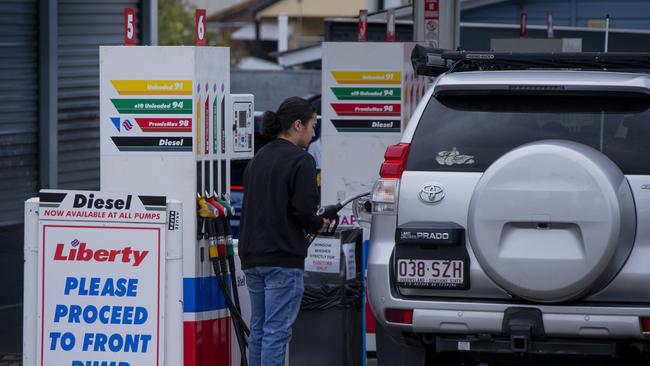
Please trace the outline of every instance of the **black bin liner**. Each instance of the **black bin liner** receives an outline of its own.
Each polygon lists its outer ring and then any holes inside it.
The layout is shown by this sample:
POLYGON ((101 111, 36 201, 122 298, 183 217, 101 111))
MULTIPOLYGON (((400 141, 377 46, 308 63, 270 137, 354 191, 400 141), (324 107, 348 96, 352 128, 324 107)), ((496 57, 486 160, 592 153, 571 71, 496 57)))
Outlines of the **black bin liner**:
POLYGON ((340 239, 342 244, 355 242, 356 277, 347 281, 343 256, 341 252, 341 267, 338 274, 325 273, 305 272, 305 289, 302 300, 301 309, 293 326, 293 334, 289 348, 290 365, 328 366, 335 365, 362 365, 363 359, 363 338, 365 334, 363 327, 363 299, 364 293, 363 284, 361 246, 363 241, 361 229, 354 228, 350 229, 340 229, 335 236, 340 239))
POLYGON ((362 306, 363 287, 360 279, 347 281, 343 285, 335 284, 314 284, 306 285, 301 304, 301 311, 306 310, 324 310, 332 308, 348 308, 352 306, 358 307, 362 306))

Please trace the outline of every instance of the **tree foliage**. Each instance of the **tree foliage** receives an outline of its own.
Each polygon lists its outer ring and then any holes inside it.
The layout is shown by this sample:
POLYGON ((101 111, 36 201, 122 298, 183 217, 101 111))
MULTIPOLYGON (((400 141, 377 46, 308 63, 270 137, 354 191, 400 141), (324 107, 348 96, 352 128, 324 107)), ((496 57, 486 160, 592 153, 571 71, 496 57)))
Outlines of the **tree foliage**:
POLYGON ((194 45, 194 7, 187 4, 185 0, 158 0, 158 31, 159 45, 194 45))

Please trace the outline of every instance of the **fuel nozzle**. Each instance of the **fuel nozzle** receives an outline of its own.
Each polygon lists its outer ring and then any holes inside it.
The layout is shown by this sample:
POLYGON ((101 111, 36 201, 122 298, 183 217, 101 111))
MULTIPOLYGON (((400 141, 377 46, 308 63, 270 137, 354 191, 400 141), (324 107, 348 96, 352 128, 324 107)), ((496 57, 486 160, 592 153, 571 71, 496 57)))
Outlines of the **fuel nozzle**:
POLYGON ((198 196, 197 201, 199 214, 199 218, 203 221, 207 232, 208 242, 208 252, 210 260, 218 260, 218 251, 217 247, 218 235, 217 225, 218 219, 218 210, 211 206, 205 196, 198 196))
POLYGON ((208 207, 207 202, 205 197, 198 194, 197 195, 197 199, 198 211, 199 217, 206 218, 211 218, 215 217, 213 213, 208 207))
MULTIPOLYGON (((358 194, 338 203, 330 205, 323 206, 317 211, 317 215, 329 220, 330 220, 330 224, 327 229, 320 235, 328 236, 332 236, 334 235, 339 224, 339 217, 338 212, 344 207, 351 202, 362 197, 366 196, 370 194, 370 192, 363 192, 365 193, 358 194)), ((310 245, 317 235, 313 234, 307 234, 306 237, 310 245)))
POLYGON ((226 210, 227 216, 230 220, 233 217, 233 213, 232 206, 229 200, 225 194, 223 194, 219 196, 215 194, 214 196, 216 201, 218 201, 226 210))
POLYGON ((317 210, 317 215, 329 220, 330 220, 330 224, 326 230, 320 235, 330 236, 334 235, 338 226, 340 217, 339 218, 338 212, 345 206, 340 203, 336 203, 336 204, 324 206, 320 207, 318 211, 317 210))
POLYGON ((223 230, 223 235, 225 239, 225 243, 232 242, 232 230, 230 221, 231 215, 231 210, 229 204, 221 199, 218 195, 214 194, 213 196, 207 197, 207 201, 209 205, 214 206, 218 214, 219 220, 223 230))
POLYGON ((197 222, 197 240, 204 239, 209 228, 207 227, 210 226, 206 224, 208 220, 215 217, 214 213, 209 210, 206 199, 202 195, 197 194, 197 209, 198 213, 197 222))
POLYGON ((206 191, 206 201, 210 207, 214 208, 216 215, 222 219, 227 217, 228 215, 227 211, 223 204, 216 199, 217 197, 216 195, 208 196, 208 194, 206 191))
MULTIPOLYGON (((230 247, 234 246, 233 245, 232 236, 232 228, 230 220, 231 220, 233 215, 232 210, 232 206, 223 196, 219 196, 215 193, 213 197, 216 202, 218 202, 224 209, 226 217, 224 221, 224 234, 226 238, 226 245, 230 247)), ((229 247, 228 252, 234 251, 233 249, 229 247)))

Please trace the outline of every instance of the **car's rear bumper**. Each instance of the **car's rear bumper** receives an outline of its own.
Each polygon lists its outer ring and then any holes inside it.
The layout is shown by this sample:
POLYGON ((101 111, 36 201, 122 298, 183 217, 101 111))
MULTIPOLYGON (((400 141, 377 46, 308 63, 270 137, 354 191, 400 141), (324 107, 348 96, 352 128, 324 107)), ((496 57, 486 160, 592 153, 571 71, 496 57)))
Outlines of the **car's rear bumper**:
POLYGON ((398 334, 404 331, 419 333, 448 334, 504 334, 504 318, 507 308, 534 308, 541 312, 545 336, 565 338, 625 339, 643 339, 650 340, 650 333, 644 333, 639 317, 650 317, 650 306, 630 305, 616 305, 606 304, 597 306, 537 304, 497 301, 458 299, 446 299, 442 301, 427 299, 406 299, 395 297, 391 290, 388 265, 372 263, 370 257, 368 268, 368 291, 370 304, 377 319, 388 332, 398 334), (387 322, 384 315, 386 309, 413 309, 412 324, 408 325, 387 322))

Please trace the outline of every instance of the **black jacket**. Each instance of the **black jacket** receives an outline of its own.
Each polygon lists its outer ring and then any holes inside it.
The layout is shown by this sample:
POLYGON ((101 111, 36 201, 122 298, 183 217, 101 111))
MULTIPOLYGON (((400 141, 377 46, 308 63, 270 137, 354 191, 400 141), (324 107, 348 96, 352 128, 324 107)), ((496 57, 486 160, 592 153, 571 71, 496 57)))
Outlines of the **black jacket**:
POLYGON ((304 268, 304 260, 307 254, 308 245, 304 233, 316 233, 323 223, 323 219, 316 215, 319 197, 317 187, 315 161, 305 150, 284 139, 278 138, 263 147, 247 165, 244 175, 244 195, 240 226, 239 253, 243 269, 261 266, 272 266, 294 268, 304 268))

